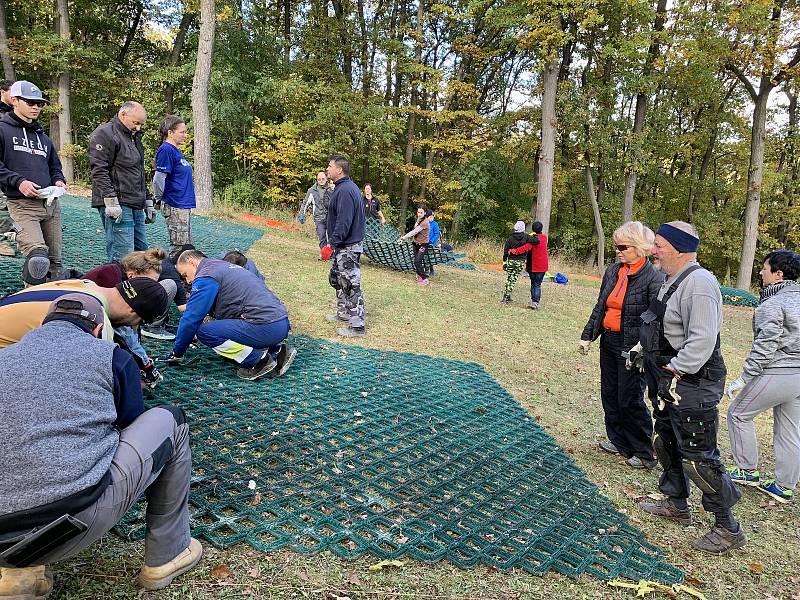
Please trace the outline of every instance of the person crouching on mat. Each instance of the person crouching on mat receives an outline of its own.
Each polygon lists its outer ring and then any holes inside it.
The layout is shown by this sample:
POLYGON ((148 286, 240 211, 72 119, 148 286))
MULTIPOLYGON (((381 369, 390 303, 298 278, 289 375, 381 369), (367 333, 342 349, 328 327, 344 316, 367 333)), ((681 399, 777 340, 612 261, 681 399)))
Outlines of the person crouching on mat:
POLYGON ((273 292, 256 275, 237 265, 221 260, 208 258, 199 250, 187 250, 180 254, 175 266, 182 279, 192 287, 184 314, 180 320, 172 352, 161 359, 169 363, 180 363, 195 335, 199 342, 211 348, 218 354, 241 365, 236 374, 242 379, 254 380, 269 374, 274 377, 282 376, 289 368, 296 355, 296 349, 286 343, 290 325, 286 308, 273 292), (203 322, 207 315, 211 320, 203 322))

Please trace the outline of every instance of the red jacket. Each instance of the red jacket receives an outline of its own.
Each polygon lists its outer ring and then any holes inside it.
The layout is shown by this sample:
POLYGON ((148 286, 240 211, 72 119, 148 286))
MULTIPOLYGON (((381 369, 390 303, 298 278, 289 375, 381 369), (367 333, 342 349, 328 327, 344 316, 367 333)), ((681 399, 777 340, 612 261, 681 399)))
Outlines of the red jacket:
POLYGON ((539 240, 538 244, 528 243, 520 247, 509 250, 509 254, 519 255, 527 252, 526 267, 526 271, 530 273, 547 272, 549 267, 547 248, 548 244, 548 236, 545 234, 535 234, 539 240))

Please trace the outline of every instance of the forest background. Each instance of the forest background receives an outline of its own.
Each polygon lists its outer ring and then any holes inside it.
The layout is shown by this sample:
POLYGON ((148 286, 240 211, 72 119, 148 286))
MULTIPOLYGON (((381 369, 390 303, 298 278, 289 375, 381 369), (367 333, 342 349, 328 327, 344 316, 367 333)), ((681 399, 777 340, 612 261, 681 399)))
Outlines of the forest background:
POLYGON ((151 116, 145 132, 148 169, 152 169, 159 122, 165 113, 183 115, 193 131, 185 152, 194 162, 199 205, 207 210, 215 201, 254 208, 295 208, 331 153, 344 153, 351 160, 353 178, 360 186, 369 181, 395 224, 402 226, 418 201, 431 205, 450 240, 504 239, 516 219, 541 220, 550 234, 552 250, 601 269, 612 255, 610 234, 621 222, 635 217, 652 226, 675 218, 694 222, 702 237, 700 258, 726 284, 749 289, 764 254, 775 247, 797 248, 800 237, 800 139, 796 101, 800 85, 800 4, 795 0, 365 0, 90 0, 0 0, 0 53, 6 79, 29 79, 47 90, 54 103, 41 120, 56 143, 70 180, 89 181, 86 147, 90 132, 129 98, 142 102, 151 116))

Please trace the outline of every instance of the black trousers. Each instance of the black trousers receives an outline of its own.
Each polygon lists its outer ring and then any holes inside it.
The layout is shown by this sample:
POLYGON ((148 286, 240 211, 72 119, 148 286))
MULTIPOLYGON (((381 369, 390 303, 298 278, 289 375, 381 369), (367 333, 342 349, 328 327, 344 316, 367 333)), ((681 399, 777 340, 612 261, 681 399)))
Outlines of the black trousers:
POLYGON ((414 253, 414 262, 416 274, 420 277, 426 279, 428 278, 428 274, 424 260, 425 256, 428 253, 429 243, 419 244, 412 242, 414 253))
MULTIPOLYGON (((706 511, 719 515, 727 513, 740 497, 742 493, 731 480, 721 460, 717 442, 719 420, 718 405, 724 390, 725 375, 723 370, 721 379, 712 380, 692 375, 684 376, 678 383, 675 390, 682 397, 677 405, 667 403, 663 410, 659 410, 656 399, 654 405, 655 429, 654 444, 658 458, 664 470, 659 481, 659 491, 670 498, 688 498, 690 493, 690 480, 695 482, 702 491, 702 504, 706 511)), ((672 378, 667 372, 651 371, 658 377, 672 378)), ((648 385, 657 385, 657 380, 648 378, 648 385)))
POLYGON ((644 401, 644 380, 637 370, 630 371, 625 368, 625 359, 621 356, 621 352, 628 349, 623 346, 622 333, 606 331, 601 335, 600 346, 601 393, 607 437, 620 451, 626 457, 634 456, 649 460, 653 460, 653 448, 652 443, 653 425, 650 413, 644 401))

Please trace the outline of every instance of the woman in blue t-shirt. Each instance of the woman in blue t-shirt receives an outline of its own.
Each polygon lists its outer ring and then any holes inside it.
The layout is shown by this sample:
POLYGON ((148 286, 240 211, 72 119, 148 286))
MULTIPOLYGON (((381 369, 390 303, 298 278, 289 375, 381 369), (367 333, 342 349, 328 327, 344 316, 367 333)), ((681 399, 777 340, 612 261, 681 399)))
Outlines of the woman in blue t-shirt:
POLYGON ((185 141, 187 134, 187 128, 183 119, 174 115, 169 115, 164 118, 159 129, 161 144, 156 155, 156 172, 153 180, 154 196, 158 207, 159 202, 167 224, 172 252, 186 244, 193 244, 191 230, 191 210, 196 206, 194 185, 191 166, 177 147, 185 141))

